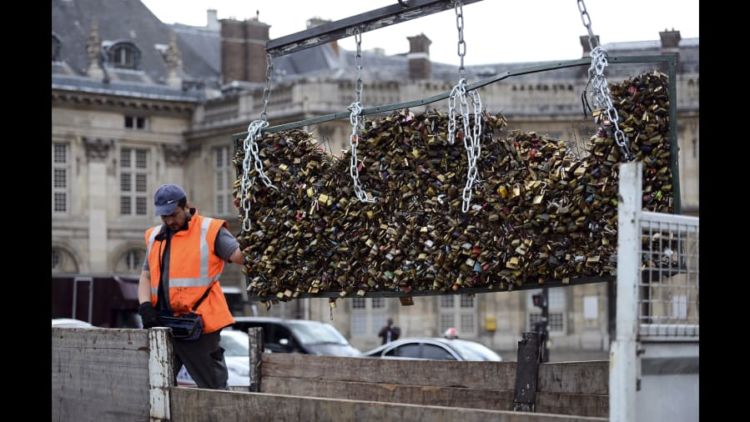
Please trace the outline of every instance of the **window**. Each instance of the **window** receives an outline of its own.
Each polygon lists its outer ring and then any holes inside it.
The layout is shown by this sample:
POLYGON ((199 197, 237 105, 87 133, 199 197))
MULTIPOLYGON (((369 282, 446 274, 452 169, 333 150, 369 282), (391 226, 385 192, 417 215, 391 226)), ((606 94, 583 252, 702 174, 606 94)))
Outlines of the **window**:
POLYGON ((402 346, 392 349, 385 354, 385 356, 410 357, 409 358, 420 358, 420 344, 407 344, 402 346))
POLYGON ((125 128, 142 130, 146 130, 146 118, 138 116, 133 116, 126 115, 124 118, 124 122, 125 128))
MULTIPOLYGON (((565 288, 550 288, 548 291, 548 304, 549 312, 548 329, 550 333, 565 334, 566 302, 566 293, 565 288)), ((542 289, 536 289, 527 291, 528 330, 532 330, 536 322, 541 321, 541 309, 533 305, 532 298, 533 294, 541 293, 542 289)))
POLYGON ((217 215, 224 215, 231 214, 233 209, 232 201, 233 171, 232 159, 229 146, 220 147, 214 148, 215 166, 214 174, 215 200, 216 211, 217 215))
POLYGON ((148 151, 144 149, 126 148, 122 148, 120 162, 120 189, 121 193, 120 200, 120 207, 121 215, 147 215, 147 208, 148 175, 147 171, 148 165, 148 151))
POLYGON ((115 268, 115 272, 120 273, 140 273, 142 268, 145 257, 145 250, 140 248, 133 248, 126 251, 121 257, 115 268))
POLYGON ((133 69, 138 69, 140 62, 140 56, 141 54, 138 48, 132 42, 118 42, 111 46, 107 50, 107 55, 109 63, 116 68, 133 69))
POLYGON ((598 296, 584 296, 584 320, 591 320, 595 321, 598 320, 598 296))
POLYGON ((428 344, 423 344, 423 348, 422 351, 423 355, 422 357, 426 359, 437 360, 456 360, 448 351, 441 347, 436 345, 428 344))
POLYGON ((352 301, 352 308, 357 309, 365 309, 366 307, 366 303, 364 298, 353 298, 352 301))
POLYGON ((439 297, 439 318, 438 323, 439 335, 442 335, 449 328, 457 328, 459 337, 471 337, 477 335, 476 313, 477 313, 475 296, 469 295, 461 295, 457 301, 455 295, 445 295, 439 297))
POLYGON ((454 321, 454 317, 453 313, 441 313, 440 317, 439 326, 440 334, 444 333, 447 329, 451 327, 455 327, 454 321))
POLYGON ((78 273, 78 266, 76 260, 71 253, 63 248, 57 247, 53 247, 51 251, 52 267, 51 269, 53 273, 78 273))
POLYGON ((386 303, 384 298, 352 298, 352 310, 350 318, 352 337, 364 337, 378 339, 377 335, 381 328, 386 325, 387 318, 386 309, 386 303))
POLYGON ((134 249, 130 249, 126 254, 124 259, 125 261, 125 265, 128 270, 134 271, 142 267, 143 260, 145 255, 143 251, 134 249))
POLYGON ((53 164, 52 173, 52 205, 54 214, 63 214, 68 212, 70 160, 69 155, 69 144, 52 142, 52 160, 53 164))
POLYGON ((62 261, 63 257, 61 253, 58 249, 52 249, 52 270, 58 270, 62 265, 62 261))
POLYGON ((352 337, 358 337, 367 336, 367 315, 364 313, 352 313, 351 318, 351 323, 352 337))
POLYGON ((688 309, 688 303, 686 295, 674 295, 671 302, 672 308, 672 318, 676 319, 683 320, 687 319, 688 309))
POLYGON ((460 315, 460 323, 459 332, 465 333, 473 331, 474 327, 474 314, 467 314, 465 313, 460 315))

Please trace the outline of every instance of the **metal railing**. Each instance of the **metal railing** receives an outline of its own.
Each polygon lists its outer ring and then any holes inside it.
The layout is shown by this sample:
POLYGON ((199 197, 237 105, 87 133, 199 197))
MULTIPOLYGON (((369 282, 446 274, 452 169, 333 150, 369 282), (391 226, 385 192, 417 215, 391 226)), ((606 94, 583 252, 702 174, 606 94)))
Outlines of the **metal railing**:
POLYGON ((641 238, 640 244, 641 268, 639 284, 639 305, 638 310, 639 332, 641 339, 647 338, 651 340, 661 338, 672 340, 680 338, 693 339, 699 337, 699 218, 695 217, 647 212, 642 212, 640 216, 641 238))

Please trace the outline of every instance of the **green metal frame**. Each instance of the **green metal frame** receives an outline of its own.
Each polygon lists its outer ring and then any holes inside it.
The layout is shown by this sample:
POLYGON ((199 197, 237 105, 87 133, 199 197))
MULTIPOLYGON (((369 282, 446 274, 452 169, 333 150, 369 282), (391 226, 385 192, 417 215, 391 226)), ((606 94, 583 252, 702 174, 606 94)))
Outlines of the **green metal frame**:
MULTIPOLYGON (((615 281, 616 276, 602 276, 600 277, 581 277, 573 279, 566 283, 558 280, 548 280, 543 283, 527 283, 519 285, 505 283, 505 287, 501 286, 490 288, 463 288, 457 291, 413 291, 408 293, 400 291, 383 291, 367 292, 363 295, 357 295, 355 291, 342 297, 339 292, 333 291, 321 292, 318 294, 312 294, 300 292, 296 298, 362 298, 385 297, 408 297, 445 295, 456 294, 472 294, 481 293, 504 292, 527 290, 537 289, 545 287, 550 288, 615 281)), ((275 296, 258 297, 260 296, 249 296, 249 300, 281 300, 275 296)))
MULTIPOLYGON (((670 105, 670 137, 673 183, 674 213, 679 215, 681 208, 678 157, 679 150, 677 138, 677 103, 676 82, 677 54, 663 55, 613 56, 607 58, 610 64, 629 64, 666 63, 669 82, 668 89, 670 105)), ((542 287, 557 287, 614 281, 614 276, 584 277, 570 279, 569 284, 558 281, 546 281, 542 284, 533 284, 513 285, 511 289, 502 290, 498 288, 467 288, 454 292, 413 291, 408 293, 395 291, 368 292, 363 296, 359 296, 355 293, 340 297, 340 292, 323 292, 313 295, 300 292, 296 298, 340 298, 363 297, 367 298, 378 297, 428 296, 450 294, 470 294, 535 289, 542 287)), ((572 67, 590 65, 590 57, 576 60, 555 62, 509 71, 494 77, 481 80, 468 86, 468 92, 511 77, 572 67)), ((401 109, 422 106, 449 98, 450 92, 446 92, 423 99, 366 108, 362 111, 362 115, 380 114, 401 109)), ((349 118, 350 113, 346 111, 316 117, 299 121, 268 127, 263 132, 272 133, 301 128, 330 121, 349 118)), ((236 149, 241 148, 243 140, 247 135, 247 131, 231 135, 236 149)), ((259 297, 250 295, 249 300, 280 300, 275 296, 259 297)))

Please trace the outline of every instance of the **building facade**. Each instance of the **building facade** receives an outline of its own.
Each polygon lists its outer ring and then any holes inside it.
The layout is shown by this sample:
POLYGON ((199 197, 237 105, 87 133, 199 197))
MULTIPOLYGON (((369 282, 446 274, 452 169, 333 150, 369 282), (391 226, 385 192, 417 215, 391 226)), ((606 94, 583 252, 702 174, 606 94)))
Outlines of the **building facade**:
MULTIPOLYGON (((103 5, 97 0, 54 0, 53 5, 52 54, 52 274, 138 274, 145 254, 143 234, 146 227, 159 223, 152 206, 153 190, 162 183, 183 184, 190 200, 204 214, 228 220, 232 232, 239 233, 239 221, 231 197, 234 178, 232 135, 245 131, 250 122, 260 117, 267 64, 264 48, 270 25, 256 20, 216 20, 216 11, 208 10, 206 27, 163 24, 139 0, 129 0, 103 5)), ((377 346, 377 332, 391 316, 402 329, 402 336, 438 336, 449 327, 457 328, 462 338, 474 339, 500 351, 513 351, 520 336, 540 316, 531 303, 532 291, 414 298, 415 306, 402 307, 397 299, 341 299, 332 315, 327 299, 309 299, 274 305, 268 310, 258 304, 258 313, 331 321, 360 349, 377 346)), ((489 85, 479 90, 486 110, 505 114, 512 129, 534 131, 570 141, 573 148, 580 148, 595 130, 592 120, 581 113, 580 95, 587 81, 586 66, 531 74, 489 85)), ((272 125, 343 111, 353 101, 356 75, 353 52, 341 49, 335 42, 275 59, 268 115, 272 125)), ((610 55, 678 54, 677 90, 679 162, 682 214, 698 215, 698 100, 699 96, 698 39, 680 39, 679 31, 663 31, 655 41, 604 44, 610 55)), ((379 48, 364 52, 364 107, 425 98, 451 89, 457 77, 457 66, 429 61, 430 40, 421 34, 405 39, 409 52, 387 57, 379 48)), ((603 283, 550 290, 550 326, 553 349, 607 350, 608 342, 608 287, 603 283)), ((307 127, 334 156, 348 147, 349 121, 344 119, 307 127)), ((474 81, 538 63, 502 63, 467 67, 468 79, 474 81)), ((653 69, 650 65, 611 65, 606 70, 610 83, 653 69)), ((242 273, 233 265, 222 276, 223 285, 242 286, 242 273)), ((426 107, 447 111, 447 100, 426 107)), ((582 56, 587 55, 587 42, 582 39, 582 56)), ((309 26, 322 23, 321 19, 310 19, 309 26)))

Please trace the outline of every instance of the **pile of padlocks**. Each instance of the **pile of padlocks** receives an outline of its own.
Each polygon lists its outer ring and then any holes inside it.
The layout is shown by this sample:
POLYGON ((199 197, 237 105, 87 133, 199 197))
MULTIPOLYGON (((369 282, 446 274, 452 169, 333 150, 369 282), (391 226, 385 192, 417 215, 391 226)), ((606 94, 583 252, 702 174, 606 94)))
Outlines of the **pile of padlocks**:
MULTIPOLYGON (((250 264, 247 269, 250 295, 287 300, 304 293, 314 295, 324 292, 362 296, 373 291, 433 291, 439 293, 469 288, 506 289, 525 283, 614 274, 616 257, 618 168, 621 153, 608 130, 601 129, 588 141, 583 156, 576 156, 565 142, 534 133, 506 132, 507 121, 500 115, 484 114, 478 177, 468 213, 462 213, 462 191, 467 177, 467 160, 460 130, 453 145, 448 144, 448 116, 434 111, 417 115, 405 110, 365 124, 358 143, 359 173, 364 190, 377 199, 374 203, 360 203, 353 194, 349 152, 337 160, 327 154, 310 134, 299 130, 263 135, 258 144, 265 172, 276 188, 270 188, 256 180, 242 204, 250 204, 251 229, 238 237, 250 264)), ((644 209, 671 213, 672 201, 667 76, 653 71, 611 87, 621 126, 637 159, 644 162, 644 209)), ((241 176, 244 151, 239 147, 234 161, 241 176)), ((240 196, 239 179, 235 185, 235 196, 240 196)), ((253 168, 248 177, 258 176, 253 168)))

